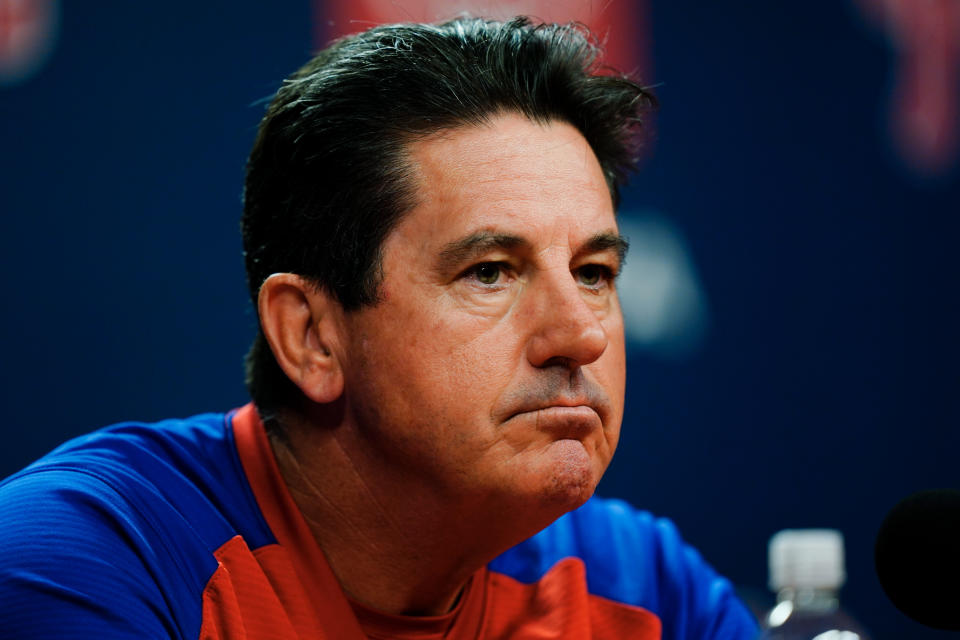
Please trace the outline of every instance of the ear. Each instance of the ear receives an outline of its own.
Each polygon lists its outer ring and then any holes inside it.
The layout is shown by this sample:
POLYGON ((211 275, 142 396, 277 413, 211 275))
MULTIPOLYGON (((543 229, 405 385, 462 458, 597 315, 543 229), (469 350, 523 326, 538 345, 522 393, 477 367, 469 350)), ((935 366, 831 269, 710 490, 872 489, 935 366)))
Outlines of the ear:
POLYGON ((324 290, 319 290, 300 276, 288 273, 279 273, 269 276, 260 288, 258 300, 258 310, 262 330, 278 364, 291 381, 298 386, 307 398, 319 404, 331 403, 342 394, 344 382, 343 373, 333 347, 338 343, 341 309, 340 304, 324 290))

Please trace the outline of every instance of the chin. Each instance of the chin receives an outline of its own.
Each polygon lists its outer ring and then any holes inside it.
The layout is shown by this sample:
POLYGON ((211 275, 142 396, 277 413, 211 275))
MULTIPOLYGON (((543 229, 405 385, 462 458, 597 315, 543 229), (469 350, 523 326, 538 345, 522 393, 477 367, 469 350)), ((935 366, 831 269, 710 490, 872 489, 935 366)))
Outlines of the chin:
POLYGON ((547 484, 543 489, 542 500, 544 505, 558 511, 557 517, 584 504, 592 495, 599 481, 602 472, 598 471, 596 462, 588 455, 582 444, 576 441, 561 441, 553 444, 555 454, 550 466, 547 484))

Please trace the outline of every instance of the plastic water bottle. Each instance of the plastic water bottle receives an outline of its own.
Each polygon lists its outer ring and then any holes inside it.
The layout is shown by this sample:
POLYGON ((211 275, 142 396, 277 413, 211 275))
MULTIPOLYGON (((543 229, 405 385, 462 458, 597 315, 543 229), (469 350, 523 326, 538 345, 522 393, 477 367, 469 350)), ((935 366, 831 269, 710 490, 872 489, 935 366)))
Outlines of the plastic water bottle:
POLYGON ((861 626, 839 607, 838 592, 845 580, 843 536, 839 531, 826 529, 783 530, 771 538, 768 549, 769 555, 770 588, 777 593, 777 603, 761 621, 763 632, 761 636, 764 640, 869 640, 861 626))

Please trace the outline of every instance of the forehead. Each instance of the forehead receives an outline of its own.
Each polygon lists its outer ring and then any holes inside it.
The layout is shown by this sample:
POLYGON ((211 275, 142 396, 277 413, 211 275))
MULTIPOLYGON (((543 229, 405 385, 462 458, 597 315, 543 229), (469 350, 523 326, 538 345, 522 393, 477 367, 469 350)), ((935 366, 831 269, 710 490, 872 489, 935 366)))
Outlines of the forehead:
POLYGON ((410 143, 409 152, 415 186, 415 205, 400 226, 409 232, 417 230, 436 238, 468 233, 483 229, 516 232, 532 237, 562 227, 574 235, 591 235, 600 230, 616 229, 611 197, 601 167, 588 143, 574 127, 564 122, 534 123, 524 116, 510 113, 496 116, 487 123, 456 128, 410 143))

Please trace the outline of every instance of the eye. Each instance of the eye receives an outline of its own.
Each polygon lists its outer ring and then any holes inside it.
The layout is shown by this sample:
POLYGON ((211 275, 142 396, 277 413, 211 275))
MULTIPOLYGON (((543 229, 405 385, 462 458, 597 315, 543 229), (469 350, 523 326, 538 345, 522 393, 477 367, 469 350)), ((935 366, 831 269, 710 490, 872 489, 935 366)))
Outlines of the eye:
POLYGON ((601 288, 611 280, 613 276, 612 272, 608 267, 597 264, 588 264, 581 267, 576 270, 576 276, 579 283, 589 288, 597 289, 601 288))
POLYGON ((492 262, 477 264, 469 270, 468 275, 472 275, 480 283, 486 285, 495 285, 501 278, 503 267, 500 263, 492 262))

